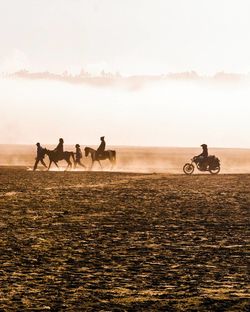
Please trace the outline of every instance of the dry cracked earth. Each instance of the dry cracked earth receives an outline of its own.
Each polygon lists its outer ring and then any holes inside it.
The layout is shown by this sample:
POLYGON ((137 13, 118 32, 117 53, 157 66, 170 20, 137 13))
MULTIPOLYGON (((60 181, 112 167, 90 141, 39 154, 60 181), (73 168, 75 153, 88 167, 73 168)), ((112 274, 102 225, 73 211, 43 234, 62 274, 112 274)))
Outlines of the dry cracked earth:
POLYGON ((249 311, 250 305, 248 266, 249 254, 249 237, 250 175, 224 175, 212 176, 208 174, 194 176, 105 172, 30 172, 23 169, 0 168, 0 311, 249 311))

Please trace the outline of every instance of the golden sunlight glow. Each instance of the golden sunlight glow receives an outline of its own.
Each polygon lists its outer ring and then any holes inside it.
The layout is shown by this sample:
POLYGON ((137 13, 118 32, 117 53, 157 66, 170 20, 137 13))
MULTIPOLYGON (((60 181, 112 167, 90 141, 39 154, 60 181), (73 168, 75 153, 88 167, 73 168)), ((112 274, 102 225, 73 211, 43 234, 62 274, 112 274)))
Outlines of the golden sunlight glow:
POLYGON ((212 85, 208 83, 162 82, 148 84, 137 90, 133 91, 122 86, 101 88, 91 87, 84 85, 72 85, 60 82, 46 81, 33 81, 1 79, 0 83, 2 92, 0 94, 0 113, 2 117, 0 128, 0 141, 4 143, 33 143, 37 141, 48 143, 56 143, 59 137, 64 137, 66 143, 98 144, 100 135, 106 135, 109 144, 125 145, 158 146, 199 146, 202 141, 212 146, 250 147, 250 126, 249 122, 250 110, 250 92, 249 85, 245 84, 235 87, 224 85, 212 85))
POLYGON ((250 65, 249 61, 250 49, 249 37, 250 21, 249 17, 250 7, 250 0, 126 0, 88 1, 54 0, 32 1, 9 0, 0 2, 0 19, 3 26, 0 30, 1 45, 0 54, 0 112, 1 116, 0 131, 0 143, 33 143, 37 140, 48 143, 57 142, 58 137, 64 136, 66 142, 98 143, 99 136, 106 134, 109 144, 183 146, 198 146, 202 141, 214 146, 250 147, 249 107, 250 99, 249 79, 250 65), (222 73, 243 74, 247 81, 238 83, 233 80, 227 83, 209 81, 208 77, 214 77, 218 72, 222 73), (101 83, 91 84, 87 80, 71 83, 70 78, 83 72, 88 77, 101 77, 101 83), (44 76, 38 79, 27 77, 16 80, 15 74, 20 71, 39 74, 44 76), (124 85, 119 77, 141 76, 131 85, 124 85), (160 79, 170 74, 185 73, 180 79, 160 79), (110 75, 118 79, 112 84, 108 85, 110 75), (190 79, 190 74, 196 76, 202 79, 190 79), (158 75, 158 80, 154 82, 154 75, 158 75))

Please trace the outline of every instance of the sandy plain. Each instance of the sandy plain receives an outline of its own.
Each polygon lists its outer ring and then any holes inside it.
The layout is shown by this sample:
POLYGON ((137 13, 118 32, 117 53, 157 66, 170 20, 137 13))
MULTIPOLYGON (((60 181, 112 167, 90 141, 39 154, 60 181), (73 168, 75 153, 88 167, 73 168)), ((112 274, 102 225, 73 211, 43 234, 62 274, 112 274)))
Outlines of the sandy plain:
POLYGON ((250 193, 250 174, 212 176, 207 174, 190 176, 181 175, 107 172, 32 172, 22 168, 1 167, 0 172, 0 230, 1 234, 0 247, 0 311, 248 311, 249 307, 248 250, 250 193))

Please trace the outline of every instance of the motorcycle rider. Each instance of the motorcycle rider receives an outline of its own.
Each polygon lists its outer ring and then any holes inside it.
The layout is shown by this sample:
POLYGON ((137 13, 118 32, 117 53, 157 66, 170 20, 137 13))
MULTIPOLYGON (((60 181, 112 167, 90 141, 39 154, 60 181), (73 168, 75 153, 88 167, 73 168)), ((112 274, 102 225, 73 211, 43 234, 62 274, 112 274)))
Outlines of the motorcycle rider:
POLYGON ((208 152, 208 148, 206 144, 203 144, 201 145, 202 149, 202 153, 197 156, 198 159, 202 169, 206 169, 207 164, 208 152))

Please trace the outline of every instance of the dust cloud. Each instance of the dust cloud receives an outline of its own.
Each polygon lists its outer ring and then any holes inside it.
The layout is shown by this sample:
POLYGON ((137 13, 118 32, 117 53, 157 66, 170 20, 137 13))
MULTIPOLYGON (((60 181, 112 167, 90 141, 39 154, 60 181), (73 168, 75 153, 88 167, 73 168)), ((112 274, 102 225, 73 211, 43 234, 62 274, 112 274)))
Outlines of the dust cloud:
MULTIPOLYGON (((182 168, 185 163, 190 161, 192 157, 200 152, 200 148, 191 148, 137 147, 129 147, 111 146, 111 149, 115 149, 117 152, 117 163, 113 170, 113 171, 124 172, 157 173, 182 174, 182 168)), ((219 157, 221 164, 221 173, 250 173, 250 149, 244 149, 210 148, 210 154, 219 157)), ((35 146, 27 145, 0 145, 0 166, 22 166, 30 170, 35 163, 36 150, 35 146)), ((103 170, 107 171, 111 171, 111 165, 108 160, 102 161, 103 170)), ((82 161, 89 169, 91 162, 90 158, 83 157, 82 161)), ((74 151, 74 146, 69 145, 65 146, 65 150, 74 151)), ((63 161, 59 163, 62 171, 66 166, 66 162, 63 161)), ((95 171, 101 170, 97 162, 92 169, 95 171)), ((51 171, 57 171, 59 170, 52 165, 51 171)), ((48 149, 52 149, 52 145, 45 145, 48 149)), ((48 165, 48 159, 46 155, 45 161, 48 165)), ((76 171, 82 171, 79 167, 76 171)), ((197 169, 194 173, 198 173, 197 169)))

